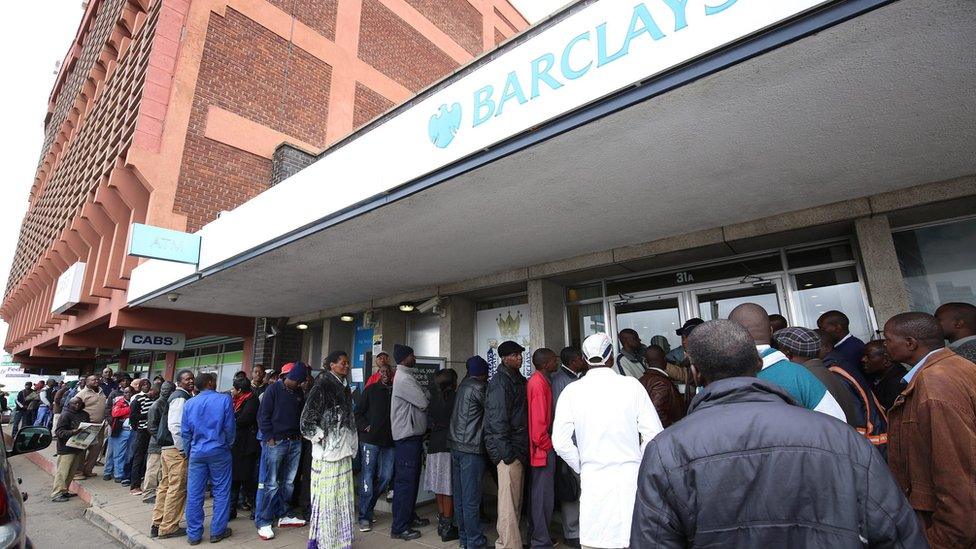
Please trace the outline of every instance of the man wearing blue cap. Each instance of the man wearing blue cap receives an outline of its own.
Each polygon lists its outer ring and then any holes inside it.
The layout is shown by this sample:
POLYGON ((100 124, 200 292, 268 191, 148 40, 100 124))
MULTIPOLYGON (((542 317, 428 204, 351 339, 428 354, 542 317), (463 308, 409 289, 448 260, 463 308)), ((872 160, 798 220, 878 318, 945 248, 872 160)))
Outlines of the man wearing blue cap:
POLYGON ((397 367, 393 383, 391 407, 391 428, 394 441, 394 475, 393 522, 391 528, 391 537, 404 540, 412 540, 420 537, 422 533, 414 528, 429 525, 429 519, 420 519, 415 512, 415 504, 419 487, 423 446, 422 438, 427 429, 426 411, 430 401, 429 392, 416 380, 414 367, 416 360, 413 349, 406 345, 396 344, 393 352, 397 367))
POLYGON ((448 439, 452 460, 452 484, 454 513, 459 529, 460 546, 473 549, 480 549, 486 547, 487 541, 483 533, 480 518, 480 507, 482 496, 481 480, 486 466, 486 454, 483 428, 489 364, 480 356, 473 356, 467 360, 467 375, 458 388, 448 434, 448 439))
POLYGON ((302 445, 300 431, 300 418, 304 402, 304 396, 301 386, 308 374, 307 366, 302 361, 284 365, 282 371, 287 371, 287 375, 268 387, 263 394, 258 413, 258 421, 262 444, 260 472, 255 513, 255 521, 259 537, 266 540, 275 538, 272 523, 278 518, 278 527, 296 527, 305 525, 305 520, 290 515, 288 502, 292 499, 295 478, 299 465, 302 445))

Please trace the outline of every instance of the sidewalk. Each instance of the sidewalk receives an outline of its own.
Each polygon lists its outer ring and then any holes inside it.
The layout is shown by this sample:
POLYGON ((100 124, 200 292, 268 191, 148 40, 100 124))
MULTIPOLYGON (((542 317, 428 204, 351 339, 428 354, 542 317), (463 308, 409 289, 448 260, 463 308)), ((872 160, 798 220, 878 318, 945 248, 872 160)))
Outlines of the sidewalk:
MULTIPOLYGON (((140 497, 129 495, 129 489, 111 481, 103 481, 100 476, 71 484, 71 491, 78 493, 80 498, 91 506, 85 512, 86 518, 128 547, 139 548, 182 548, 188 545, 185 537, 165 540, 156 540, 148 537, 151 521, 152 505, 143 503, 140 497)), ((409 542, 391 539, 389 535, 392 516, 388 512, 376 511, 377 522, 371 532, 361 533, 355 530, 354 548, 384 549, 398 547, 406 549, 424 547, 440 548, 457 547, 458 541, 442 543, 436 531, 436 511, 432 505, 426 505, 417 509, 420 516, 431 519, 432 525, 421 529, 423 537, 409 542)), ((275 528, 276 538, 267 542, 258 538, 253 521, 247 519, 249 513, 241 513, 238 518, 228 524, 233 530, 233 536, 222 542, 219 546, 270 549, 286 548, 291 549, 308 547, 308 528, 275 528)), ((24 456, 49 474, 53 474, 57 458, 53 456, 55 444, 47 449, 24 456)), ((209 540, 209 520, 211 509, 211 499, 205 501, 205 512, 207 516, 205 523, 204 542, 209 540)), ((485 534, 494 537, 492 525, 485 524, 485 534)), ((9 441, 9 429, 5 426, 5 434, 9 441)), ((100 473, 102 467, 97 467, 94 471, 100 473)))

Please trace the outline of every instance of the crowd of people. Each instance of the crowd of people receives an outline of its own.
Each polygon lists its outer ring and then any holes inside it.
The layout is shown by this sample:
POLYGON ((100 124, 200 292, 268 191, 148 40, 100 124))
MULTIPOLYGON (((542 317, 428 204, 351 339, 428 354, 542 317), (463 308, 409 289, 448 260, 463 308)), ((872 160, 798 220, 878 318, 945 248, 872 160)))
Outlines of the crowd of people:
POLYGON ((229 393, 217 393, 215 375, 182 370, 172 380, 131 379, 108 369, 74 384, 46 383, 44 398, 28 399, 34 388, 27 387, 17 425, 31 424, 27 404, 39 400, 34 425, 52 419, 59 455, 52 500, 66 501, 71 480, 90 477, 101 458, 104 479, 117 481, 154 506, 150 535, 164 539, 184 536, 194 545, 204 537, 204 496, 212 494, 211 543, 232 535, 227 522, 248 511, 260 538, 273 540, 276 528, 308 526, 310 549, 350 547, 355 531, 371 531, 378 500, 392 490, 392 538, 416 540, 430 520, 417 515, 420 486, 434 494, 440 540, 471 549, 489 546, 484 527, 486 485, 496 489, 496 548, 554 547, 550 526, 558 512, 563 544, 571 547, 802 546, 970 547, 976 539, 976 306, 946 303, 933 314, 898 314, 885 323, 882 339, 865 342, 851 334, 849 318, 838 310, 822 314, 815 328, 794 326, 750 302, 732 309, 727 320, 690 319, 677 332, 682 345, 670 350, 665 337, 655 336, 647 346, 634 329, 617 333, 618 351, 607 333, 592 334, 577 347, 535 349, 530 355, 534 371, 528 379, 521 373, 526 349, 512 340, 498 345, 499 367, 489 380, 489 364, 479 356, 468 358, 461 382, 453 369, 440 370, 430 379, 419 373, 412 348, 399 344, 375 357, 374 371, 362 388, 352 389, 349 354, 334 350, 316 377, 305 363, 293 362, 270 374, 260 365, 238 374, 229 393), (88 422, 105 426, 86 450, 67 444, 88 422))

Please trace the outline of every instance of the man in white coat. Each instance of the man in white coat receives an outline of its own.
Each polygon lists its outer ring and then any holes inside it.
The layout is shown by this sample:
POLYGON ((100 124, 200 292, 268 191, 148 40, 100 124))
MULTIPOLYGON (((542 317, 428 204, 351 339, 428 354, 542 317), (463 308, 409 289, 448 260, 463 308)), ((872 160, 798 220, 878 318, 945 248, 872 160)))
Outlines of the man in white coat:
POLYGON ((613 343, 606 333, 598 333, 588 337, 582 344, 582 353, 589 366, 587 376, 567 386, 558 400, 553 427, 552 442, 556 453, 581 476, 580 520, 580 542, 582 546, 605 549, 627 547, 630 539, 631 522, 637 487, 638 472, 645 446, 663 427, 646 391, 636 379, 613 372, 613 343))

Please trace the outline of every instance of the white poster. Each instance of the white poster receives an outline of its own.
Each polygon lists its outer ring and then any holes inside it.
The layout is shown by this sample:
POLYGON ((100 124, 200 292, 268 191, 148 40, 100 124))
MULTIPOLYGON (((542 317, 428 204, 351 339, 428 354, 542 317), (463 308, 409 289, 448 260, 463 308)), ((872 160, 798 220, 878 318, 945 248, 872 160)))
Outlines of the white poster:
POLYGON ((500 363, 500 359, 497 352, 498 345, 507 340, 515 341, 524 347, 522 373, 525 377, 529 377, 533 371, 531 360, 532 349, 529 332, 529 308, 526 304, 477 311, 476 338, 476 352, 484 358, 489 364, 489 378, 492 378, 500 363))

